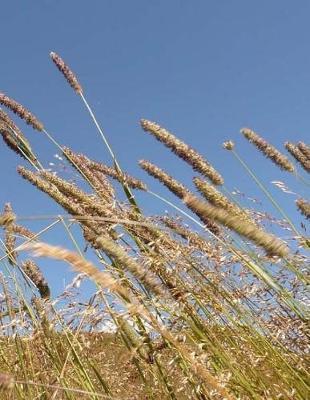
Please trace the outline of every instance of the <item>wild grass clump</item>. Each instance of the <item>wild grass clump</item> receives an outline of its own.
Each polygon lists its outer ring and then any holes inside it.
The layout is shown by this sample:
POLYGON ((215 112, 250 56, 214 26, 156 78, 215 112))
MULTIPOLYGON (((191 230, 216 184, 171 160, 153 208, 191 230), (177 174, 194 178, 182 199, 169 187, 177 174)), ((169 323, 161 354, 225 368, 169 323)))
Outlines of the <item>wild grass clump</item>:
MULTIPOLYGON (((17 166, 18 174, 57 203, 61 211, 36 233, 29 229, 8 202, 0 216, 0 226, 3 231, 0 280, 1 292, 0 384, 1 398, 10 399, 200 399, 307 399, 309 394, 309 378, 307 370, 308 329, 307 288, 309 281, 309 244, 305 224, 309 216, 309 201, 298 195, 296 205, 303 220, 300 230, 297 217, 290 217, 263 182, 237 152, 235 144, 230 140, 222 145, 237 159, 278 213, 274 216, 258 207, 251 208, 226 188, 221 174, 198 152, 156 123, 143 119, 140 126, 203 176, 195 176, 192 183, 180 182, 160 167, 145 160, 139 162, 141 168, 169 189, 168 198, 151 190, 152 184, 133 177, 122 169, 94 113, 76 76, 60 56, 52 52, 52 60, 73 89, 79 95, 108 150, 112 163, 99 161, 61 145, 32 113, 6 95, 0 93, 0 103, 47 137, 61 153, 66 164, 65 173, 59 169, 49 170, 34 153, 27 139, 8 114, 0 109, 0 132, 6 144, 27 162, 28 166, 17 166), (68 263, 77 274, 60 295, 53 295, 53 288, 44 275, 40 258, 68 263), (170 212, 163 215, 147 215, 139 196, 141 192, 169 206, 170 212), (62 227, 64 235, 55 234, 56 246, 43 242, 42 236, 47 232, 53 233, 54 227, 62 227), (94 284, 88 300, 83 285, 87 278, 94 284)), ((308 172, 309 146, 302 142, 284 145, 303 168, 302 172, 280 151, 249 129, 242 129, 243 135, 282 170, 294 173, 300 185, 308 184, 302 173, 308 172)), ((45 221, 46 216, 35 214, 32 218, 45 221)))

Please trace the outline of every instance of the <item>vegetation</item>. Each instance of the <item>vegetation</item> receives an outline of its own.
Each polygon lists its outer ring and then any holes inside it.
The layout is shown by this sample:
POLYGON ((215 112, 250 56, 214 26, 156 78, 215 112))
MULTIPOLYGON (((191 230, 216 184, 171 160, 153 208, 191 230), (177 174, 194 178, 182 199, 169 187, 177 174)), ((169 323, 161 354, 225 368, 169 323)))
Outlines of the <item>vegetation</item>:
MULTIPOLYGON (((307 292, 310 242, 306 235, 305 224, 310 215, 307 199, 298 198, 295 205, 304 221, 300 226, 291 218, 237 152, 232 141, 225 142, 223 151, 227 151, 238 160, 274 208, 278 219, 258 209, 245 208, 239 198, 225 188, 223 177, 203 156, 161 126, 145 119, 141 121, 142 128, 184 161, 196 172, 191 189, 171 176, 158 166, 146 160, 139 161, 141 168, 164 185, 178 198, 173 203, 150 190, 146 184, 123 171, 74 74, 57 53, 51 53, 52 60, 83 102, 110 153, 113 164, 109 166, 60 145, 33 113, 6 95, 0 92, 0 104, 46 136, 58 148, 74 175, 64 177, 62 172, 45 169, 25 136, 4 109, 0 109, 0 132, 5 143, 31 166, 18 166, 19 175, 58 203, 65 211, 39 232, 34 232, 22 224, 9 203, 5 205, 0 221, 3 232, 0 281, 1 291, 0 383, 1 399, 200 399, 307 399, 309 395, 309 377, 307 373, 308 322, 307 307, 307 292), (52 299, 49 285, 34 258, 39 256, 59 260, 69 264, 78 275, 61 296, 52 299), (134 194, 139 190, 170 206, 171 214, 148 216, 134 194), (75 251, 41 242, 40 236, 57 225, 62 225, 75 251), (88 302, 80 302, 76 289, 84 278, 92 280, 97 285, 88 302), (84 239, 89 246, 87 251, 83 251, 84 239), (72 181, 79 175, 79 186, 72 181), (76 234, 75 226, 80 227, 80 234, 76 234), (123 193, 115 192, 116 184, 123 193)), ((294 174, 302 185, 309 185, 304 174, 309 171, 310 147, 304 143, 286 143, 286 147, 295 160, 287 157, 252 130, 245 128, 241 132, 247 140, 287 174, 294 174)))

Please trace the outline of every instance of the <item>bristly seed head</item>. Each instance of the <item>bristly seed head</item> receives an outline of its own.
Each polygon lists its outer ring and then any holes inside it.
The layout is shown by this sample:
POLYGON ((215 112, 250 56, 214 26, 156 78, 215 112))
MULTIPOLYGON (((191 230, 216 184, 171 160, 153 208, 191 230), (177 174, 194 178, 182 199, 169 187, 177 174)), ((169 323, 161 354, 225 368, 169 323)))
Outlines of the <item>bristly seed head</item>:
POLYGON ((308 219, 310 219, 310 202, 307 201, 301 198, 297 200, 296 199, 296 203, 297 207, 301 214, 302 214, 308 219))
POLYGON ((36 263, 35 263, 31 260, 27 260, 21 265, 22 269, 25 273, 32 281, 38 289, 41 297, 46 299, 50 298, 50 289, 47 282, 44 277, 42 273, 36 263))
POLYGON ((9 116, 7 113, 5 113, 1 108, 0 111, 0 123, 3 123, 9 127, 17 137, 23 137, 23 135, 19 128, 17 126, 9 116))
POLYGON ((185 143, 180 140, 171 133, 157 124, 142 118, 140 122, 143 129, 153 135, 157 140, 161 142, 173 152, 187 163, 192 166, 193 169, 208 178, 216 185, 221 185, 224 183, 223 179, 219 173, 195 150, 185 143))
POLYGON ((306 144, 303 142, 299 141, 297 145, 297 146, 301 152, 305 155, 305 156, 310 162, 310 146, 306 144))
POLYGON ((235 145, 235 143, 234 142, 230 140, 231 141, 225 141, 223 144, 223 148, 227 150, 233 150, 235 145))
POLYGON ((284 257, 288 255, 288 248, 283 241, 259 228, 249 221, 242 221, 239 216, 233 214, 223 209, 211 205, 205 202, 200 200, 194 196, 189 195, 184 197, 184 203, 194 212, 200 217, 206 217, 217 222, 222 224, 242 236, 245 237, 255 243, 255 244, 264 248, 268 255, 284 257))
POLYGON ((249 142, 254 144, 259 151, 260 151, 275 164, 283 170, 290 172, 294 172, 294 165, 281 153, 273 146, 249 128, 244 128, 240 131, 249 142))
POLYGON ((7 253, 9 263, 13 266, 16 265, 17 256, 17 252, 15 251, 16 245, 16 237, 13 230, 15 215, 12 208, 10 203, 6 203, 4 207, 4 209, 3 214, 12 217, 12 222, 7 224, 5 227, 5 236, 4 240, 6 255, 7 253))
POLYGON ((0 93, 0 103, 8 108, 12 111, 22 119, 25 120, 26 123, 30 125, 35 129, 39 131, 43 131, 44 127, 42 123, 29 111, 23 106, 14 100, 10 98, 3 93, 0 93))
POLYGON ((77 94, 82 94, 83 91, 81 86, 77 79, 76 75, 73 72, 58 54, 54 52, 50 52, 50 56, 52 60, 59 70, 64 76, 65 78, 73 89, 74 89, 77 94))
POLYGON ((310 157, 309 159, 302 149, 301 151, 300 144, 297 146, 294 144, 290 142, 285 142, 285 147, 292 156, 298 161, 305 171, 310 172, 310 157))
MULTIPOLYGON (((189 195, 193 197, 193 195, 186 187, 155 165, 145 160, 140 160, 139 163, 140 167, 144 169, 148 174, 152 176, 158 180, 168 188, 174 194, 181 199, 189 195)), ((220 230, 218 226, 212 221, 208 218, 204 216, 199 216, 202 221, 210 231, 216 235, 220 235, 220 230)))
POLYGON ((145 170, 148 174, 152 176, 158 180, 163 184, 173 193, 178 197, 181 199, 188 193, 188 189, 183 185, 165 172, 161 169, 148 161, 144 160, 140 160, 139 163, 140 167, 145 170))

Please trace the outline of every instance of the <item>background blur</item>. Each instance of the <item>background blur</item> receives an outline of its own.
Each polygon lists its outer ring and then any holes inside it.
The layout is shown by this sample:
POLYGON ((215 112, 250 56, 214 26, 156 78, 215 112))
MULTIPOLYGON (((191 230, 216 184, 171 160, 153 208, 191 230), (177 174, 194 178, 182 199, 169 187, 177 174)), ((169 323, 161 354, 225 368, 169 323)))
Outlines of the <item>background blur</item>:
MULTIPOLYGON (((308 197, 291 175, 283 173, 240 136, 240 128, 247 126, 255 130, 283 151, 284 140, 309 142, 310 75, 309 28, 310 1, 266 0, 256 1, 160 0, 154 1, 82 0, 11 0, 1 2, 1 35, 0 90, 23 104, 43 121, 47 129, 58 141, 99 160, 110 161, 106 150, 78 96, 73 92, 48 57, 51 50, 60 54, 78 76, 87 98, 94 109, 124 169, 130 173, 146 180, 152 189, 170 198, 169 193, 155 181, 151 181, 137 165, 137 160, 144 158, 156 163, 183 182, 190 182, 192 171, 160 144, 143 132, 139 125, 139 118, 154 120, 200 151, 222 174, 230 191, 237 188, 254 198, 258 197, 268 210, 269 205, 229 152, 221 149, 222 141, 229 139, 235 140, 237 150, 251 165, 288 212, 299 221, 294 202, 296 195, 283 193, 270 182, 274 180, 284 181, 295 193, 308 197)), ((60 209, 49 199, 20 178, 16 173, 16 165, 25 163, 1 143, 0 150, 0 205, 10 200, 18 216, 30 216, 60 213, 60 209)), ((33 148, 47 168, 51 162, 57 165, 56 150, 43 136, 15 119, 29 139, 33 148)), ((66 267, 51 268, 45 260, 45 274, 57 294, 72 275, 66 267)), ((164 212, 168 207, 144 195, 137 194, 148 212, 164 212)), ((62 233, 57 229, 42 238, 55 244, 63 244, 62 233)), ((50 221, 35 221, 29 224, 36 232, 50 221)))

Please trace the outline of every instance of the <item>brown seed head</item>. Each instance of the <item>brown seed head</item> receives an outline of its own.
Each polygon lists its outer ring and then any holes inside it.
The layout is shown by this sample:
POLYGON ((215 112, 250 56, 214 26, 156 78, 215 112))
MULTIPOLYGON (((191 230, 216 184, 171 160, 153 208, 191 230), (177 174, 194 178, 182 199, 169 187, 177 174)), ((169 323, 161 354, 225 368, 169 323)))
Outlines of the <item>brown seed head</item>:
MULTIPOLYGON (((192 193, 184 186, 165 172, 155 165, 145 160, 139 160, 139 164, 147 173, 155 178, 165 185, 171 192, 181 199, 188 195, 192 195, 192 193)), ((219 227, 212 221, 208 218, 204 216, 199 216, 202 221, 210 231, 214 233, 215 235, 219 235, 220 231, 219 227)))
POLYGON ((272 235, 267 233, 252 223, 247 221, 242 221, 239 216, 234 215, 227 211, 211 205, 205 202, 200 200, 194 196, 189 195, 184 198, 184 203, 194 212, 200 217, 204 216, 222 224, 242 236, 254 242, 255 244, 264 248, 268 255, 274 255, 282 257, 286 256, 288 253, 288 248, 284 242, 272 235))
POLYGON ((12 111, 22 119, 25 120, 26 123, 30 125, 35 129, 41 132, 44 128, 43 124, 29 111, 19 103, 5 95, 4 93, 0 93, 0 103, 8 108, 12 111))
POLYGON ((21 157, 26 160, 35 163, 37 163, 37 159, 33 153, 30 147, 28 147, 26 139, 22 136, 19 136, 15 135, 15 133, 11 131, 11 128, 7 126, 7 125, 0 121, 0 136, 1 134, 3 140, 8 147, 21 157))
POLYGON ((70 196, 64 194, 53 184, 43 179, 37 174, 22 167, 18 167, 17 171, 22 177, 31 183, 54 200, 81 223, 83 225, 87 226, 97 234, 101 234, 102 230, 101 226, 93 219, 91 215, 87 215, 84 208, 70 196))
POLYGON ((122 247, 118 245, 112 240, 105 236, 101 236, 97 238, 96 243, 109 257, 112 257, 117 260, 117 261, 121 267, 128 270, 148 288, 158 295, 164 295, 165 291, 163 287, 160 283, 155 274, 150 271, 135 261, 132 257, 128 256, 122 247))
POLYGON ((115 280, 109 272, 103 272, 98 269, 90 262, 76 253, 72 252, 60 247, 54 246, 49 245, 44 243, 38 243, 36 244, 29 244, 24 246, 25 251, 28 249, 33 251, 35 256, 42 257, 49 257, 54 259, 63 260, 70 264, 76 271, 81 273, 85 273, 93 280, 104 288, 110 289, 111 291, 116 293, 127 298, 130 297, 127 292, 126 288, 122 287, 119 282, 115 280))
POLYGON ((138 179, 133 177, 126 173, 119 173, 115 168, 111 167, 108 166, 102 163, 96 162, 92 160, 88 160, 88 165, 91 170, 95 170, 116 180, 120 182, 121 183, 125 182, 130 188, 134 189, 143 190, 143 191, 147 190, 145 183, 138 179))
POLYGON ((17 141, 17 140, 8 129, 8 128, 5 124, 0 121, 0 136, 1 134, 3 140, 7 146, 17 154, 22 157, 22 158, 27 159, 25 155, 21 150, 17 141))
POLYGON ((50 298, 50 289, 47 282, 44 277, 42 273, 36 263, 35 264, 32 260, 28 260, 23 263, 22 263, 21 267, 22 269, 25 273, 32 281, 38 289, 40 294, 41 298, 46 298, 46 299, 50 298))
POLYGON ((140 167, 146 171, 147 173, 155 178, 165 185, 168 189, 178 197, 182 199, 188 192, 188 189, 165 172, 161 169, 148 161, 144 160, 140 160, 139 163, 140 167))
POLYGON ((297 207, 301 214, 302 214, 308 219, 310 219, 310 202, 308 202, 305 200, 301 198, 296 201, 296 203, 297 207))
POLYGON ((103 200, 110 202, 112 197, 114 199, 114 190, 108 179, 97 171, 93 171, 90 167, 89 160, 85 155, 78 153, 73 152, 69 147, 63 147, 63 153, 66 158, 70 163, 83 177, 92 187, 103 200))
POLYGON ((224 181, 220 174, 195 150, 177 138, 171 133, 157 124, 148 120, 142 119, 140 122, 143 129, 153 135, 157 140, 161 142, 173 152, 182 159, 190 165, 191 165, 194 170, 200 173, 208 178, 216 185, 222 185, 224 181))
POLYGON ((23 137, 23 134, 14 122, 9 116, 9 115, 2 110, 0 108, 0 123, 3 123, 8 126, 7 127, 11 128, 14 134, 19 137, 23 137))
POLYGON ((27 228, 23 226, 17 224, 13 224, 13 228, 12 226, 13 232, 17 235, 19 235, 29 239, 34 239, 35 235, 35 233, 31 231, 27 228))
POLYGON ((50 56, 52 60, 59 70, 64 76, 65 78, 73 89, 74 89, 77 94, 81 94, 83 92, 82 88, 77 79, 76 76, 68 66, 59 55, 54 52, 50 52, 50 56))
POLYGON ((0 214, 0 226, 8 226, 6 225, 10 224, 15 221, 16 216, 12 213, 3 213, 5 214, 0 214))
POLYGON ((306 155, 301 151, 299 147, 298 147, 294 144, 290 142, 286 142, 285 145, 285 147, 288 151, 300 164, 303 168, 305 170, 308 172, 310 172, 310 159, 308 159, 306 155))
POLYGON ((248 141, 254 144, 259 151, 260 151, 275 164, 280 167, 280 168, 289 172, 293 172, 294 168, 293 164, 281 153, 273 146, 271 145, 265 140, 253 131, 247 128, 242 128, 241 132, 248 141))
POLYGON ((309 161, 310 159, 310 146, 306 144, 305 143, 300 141, 297 145, 299 149, 305 156, 309 161))
MULTIPOLYGON (((16 237, 13 230, 14 224, 13 219, 12 222, 8 223, 5 227, 5 235, 4 239, 5 247, 6 255, 7 253, 9 263, 13 266, 16 265, 17 256, 17 252, 15 251, 16 245, 16 237)), ((14 214, 10 203, 6 203, 4 209, 4 215, 8 215, 10 218, 10 216, 15 219, 15 214, 14 214)))
POLYGON ((198 190, 206 200, 207 200, 213 205, 219 208, 223 208, 231 213, 239 216, 243 220, 247 220, 252 222, 248 210, 243 209, 231 201, 220 192, 216 188, 209 184, 204 180, 198 177, 194 177, 193 181, 198 190))
POLYGON ((235 143, 234 142, 230 140, 231 141, 225 141, 223 144, 223 148, 227 150, 233 150, 235 145, 235 143))

